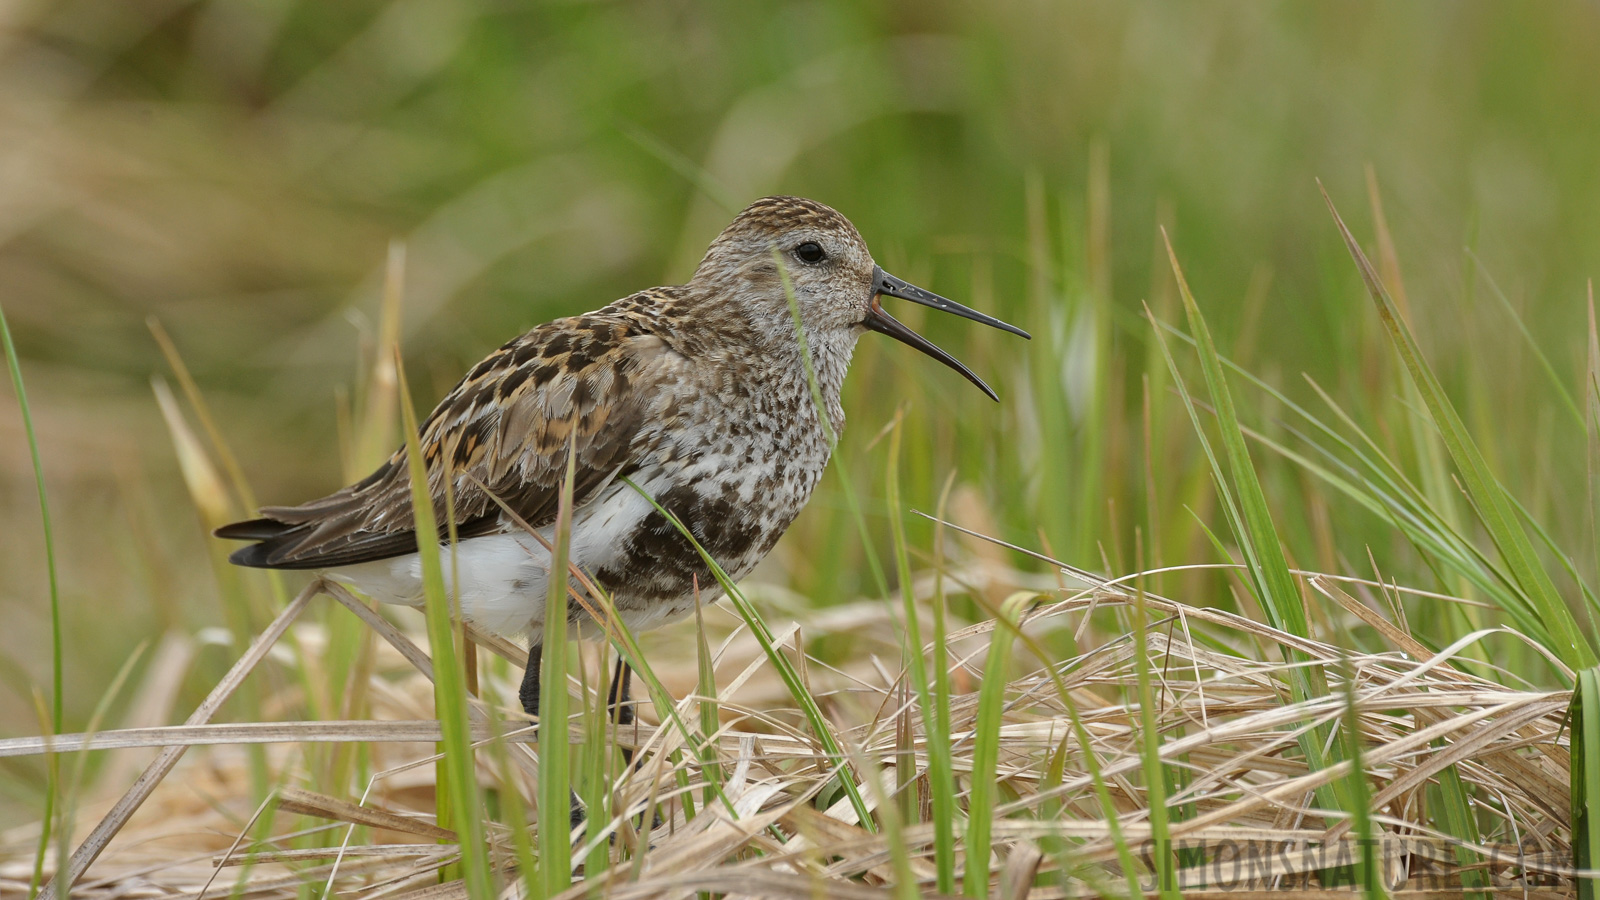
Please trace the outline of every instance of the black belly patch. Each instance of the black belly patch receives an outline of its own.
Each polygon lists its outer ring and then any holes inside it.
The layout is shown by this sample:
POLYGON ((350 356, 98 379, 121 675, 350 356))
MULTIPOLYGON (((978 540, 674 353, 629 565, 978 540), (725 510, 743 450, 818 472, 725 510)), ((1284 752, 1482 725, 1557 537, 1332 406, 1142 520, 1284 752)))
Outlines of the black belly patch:
MULTIPOLYGON (((721 593, 710 570, 689 540, 659 511, 652 511, 630 537, 622 560, 595 573, 597 580, 621 599, 658 601, 682 599, 698 586, 701 591, 721 593)), ((680 484, 659 495, 656 503, 676 516, 715 561, 736 577, 745 573, 739 571, 765 555, 781 534, 784 527, 776 522, 765 523, 746 506, 737 505, 725 496, 707 497, 690 485, 680 484)))

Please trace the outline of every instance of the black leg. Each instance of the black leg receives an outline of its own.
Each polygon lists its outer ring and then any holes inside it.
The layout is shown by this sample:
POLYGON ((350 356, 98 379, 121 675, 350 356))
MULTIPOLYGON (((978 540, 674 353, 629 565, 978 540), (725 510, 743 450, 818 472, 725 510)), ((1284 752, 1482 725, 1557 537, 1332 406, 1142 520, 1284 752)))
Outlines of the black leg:
POLYGON ((575 830, 587 822, 587 811, 575 791, 570 794, 569 823, 569 829, 575 830))
MULTIPOLYGON (((631 685, 632 669, 619 657, 616 662, 608 698, 608 710, 613 721, 619 726, 632 725, 635 720, 635 711, 631 696, 631 685)), ((621 750, 625 766, 634 766, 634 750, 624 746, 621 750)), ((658 808, 654 813, 652 828, 659 827, 662 823, 661 812, 658 808)))
POLYGON ((540 672, 542 657, 542 643, 531 645, 528 652, 528 659, 519 693, 520 700, 526 714, 534 718, 538 717, 540 697, 540 672))
MULTIPOLYGON (((524 676, 519 692, 519 698, 526 714, 537 720, 541 690, 540 673, 542 658, 542 643, 530 646, 524 676)), ((586 811, 575 792, 570 795, 569 816, 569 826, 575 829, 586 820, 586 811)))
MULTIPOLYGON (((635 713, 631 698, 631 682, 632 670, 620 656, 616 661, 608 699, 608 712, 613 720, 619 727, 633 724, 635 720, 635 713)), ((625 766, 633 766, 634 753, 631 748, 623 747, 621 751, 625 766)))
POLYGON ((618 725, 628 725, 633 723, 636 718, 631 700, 631 669, 620 656, 616 661, 608 698, 608 711, 618 725))

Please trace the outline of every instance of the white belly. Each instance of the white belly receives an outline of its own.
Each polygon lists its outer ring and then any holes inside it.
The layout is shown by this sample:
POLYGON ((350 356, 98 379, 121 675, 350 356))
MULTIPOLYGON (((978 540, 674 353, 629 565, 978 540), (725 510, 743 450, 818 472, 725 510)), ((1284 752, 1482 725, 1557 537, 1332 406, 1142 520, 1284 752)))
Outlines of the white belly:
MULTIPOLYGON (((459 597, 459 611, 467 623, 500 635, 526 633, 534 643, 542 638, 551 555, 537 538, 520 532, 466 539, 453 547, 440 547, 446 594, 459 597)), ((654 509, 634 488, 619 483, 609 487, 601 498, 578 509, 573 525, 570 558, 585 571, 592 572, 606 566, 622 553, 625 540, 654 509)), ((329 569, 324 576, 354 586, 379 602, 420 607, 424 601, 420 556, 414 553, 392 558, 329 569)), ((621 613, 631 630, 646 630, 682 615, 683 611, 659 607, 621 613)), ((636 482, 653 496, 661 484, 655 480, 636 482)), ((553 543, 553 526, 538 529, 540 536, 553 543)))

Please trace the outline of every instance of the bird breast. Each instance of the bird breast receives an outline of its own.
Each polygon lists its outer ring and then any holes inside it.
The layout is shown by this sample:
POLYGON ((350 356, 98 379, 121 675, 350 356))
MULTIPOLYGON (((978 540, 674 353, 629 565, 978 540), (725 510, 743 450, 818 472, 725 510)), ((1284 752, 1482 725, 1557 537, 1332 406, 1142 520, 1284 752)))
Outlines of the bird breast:
MULTIPOLYGON (((745 576, 773 547, 812 494, 829 460, 832 444, 819 419, 803 379, 768 379, 752 384, 734 377, 723 378, 681 399, 671 437, 661 453, 661 473, 651 494, 662 509, 674 515, 700 546, 734 579, 745 576)), ((653 508, 622 540, 620 556, 595 569, 598 579, 618 596, 618 603, 656 603, 692 596, 695 591, 720 593, 711 572, 677 526, 653 508)), ((841 411, 829 417, 835 434, 844 423, 841 411)))
MULTIPOLYGON (((697 543, 734 581, 745 576, 767 555, 810 497, 828 462, 832 448, 803 379, 749 381, 725 375, 695 385, 688 380, 676 386, 672 417, 663 422, 654 453, 575 512, 570 545, 570 559, 609 592, 623 621, 638 631, 687 615, 697 602, 712 603, 723 594, 716 578, 696 547, 697 543)), ((528 633, 535 642, 542 636, 554 527, 546 525, 537 538, 519 530, 467 539, 441 553, 446 584, 459 599, 459 615, 476 626, 501 634, 528 633)), ((328 577, 352 584, 379 601, 417 606, 423 602, 420 558, 414 553, 328 570, 328 577)), ((592 630, 588 617, 573 609, 572 620, 592 630)), ((835 435, 843 424, 842 411, 829 416, 835 435)))

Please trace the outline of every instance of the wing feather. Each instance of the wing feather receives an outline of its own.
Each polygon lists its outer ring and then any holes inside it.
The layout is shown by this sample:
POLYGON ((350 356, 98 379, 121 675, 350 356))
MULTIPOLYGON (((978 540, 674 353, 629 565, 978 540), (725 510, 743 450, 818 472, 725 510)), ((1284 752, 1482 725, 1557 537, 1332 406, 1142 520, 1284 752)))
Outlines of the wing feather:
MULTIPOLYGON (((506 344, 468 373, 424 422, 420 436, 428 482, 443 540, 446 478, 452 491, 458 535, 463 538, 503 532, 515 527, 496 502, 497 496, 529 524, 539 528, 554 520, 569 444, 576 454, 574 496, 580 506, 609 481, 649 463, 661 440, 661 415, 671 392, 660 389, 675 382, 685 360, 633 318, 600 312, 542 325, 506 344)), ((217 536, 258 541, 232 555, 234 563, 265 568, 320 569, 394 557, 415 551, 417 544, 406 454, 402 447, 372 475, 335 493, 298 506, 262 508, 261 518, 220 528, 217 536)))

